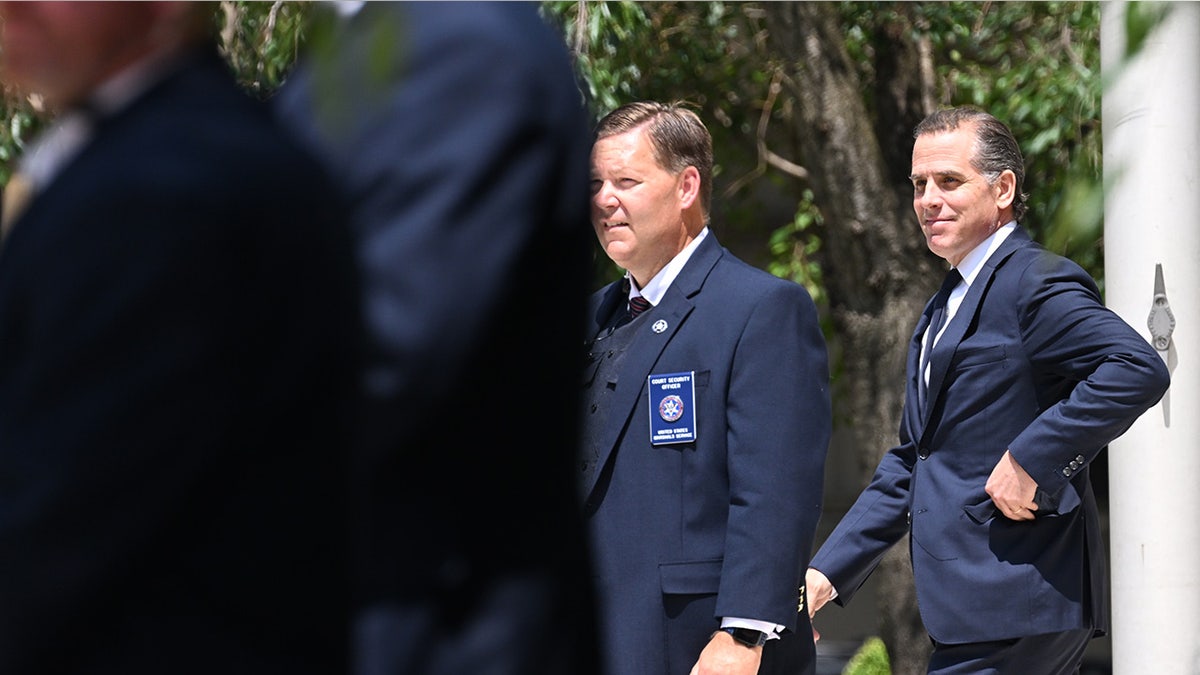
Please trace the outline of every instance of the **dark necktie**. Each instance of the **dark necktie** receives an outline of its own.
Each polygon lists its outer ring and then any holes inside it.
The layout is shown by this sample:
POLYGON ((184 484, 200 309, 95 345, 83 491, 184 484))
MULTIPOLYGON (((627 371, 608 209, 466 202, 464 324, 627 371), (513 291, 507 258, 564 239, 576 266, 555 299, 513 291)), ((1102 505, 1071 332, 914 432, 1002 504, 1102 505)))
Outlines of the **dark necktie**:
POLYGON ((951 269, 947 273, 938 292, 935 296, 934 308, 926 334, 922 357, 919 363, 918 382, 919 401, 922 407, 925 403, 927 386, 925 374, 928 366, 936 338, 946 322, 947 306, 949 295, 962 279, 961 274, 955 269, 951 269))
POLYGON ((652 306, 643 296, 636 296, 629 299, 629 315, 631 320, 635 318, 643 312, 650 308, 652 306))

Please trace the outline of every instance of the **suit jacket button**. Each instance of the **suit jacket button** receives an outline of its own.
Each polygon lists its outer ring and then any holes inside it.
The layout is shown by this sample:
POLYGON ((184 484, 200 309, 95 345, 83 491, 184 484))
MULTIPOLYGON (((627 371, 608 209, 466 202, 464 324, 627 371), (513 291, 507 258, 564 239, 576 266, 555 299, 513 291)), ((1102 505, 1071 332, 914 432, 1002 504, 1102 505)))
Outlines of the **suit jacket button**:
POLYGON ((912 522, 912 515, 911 510, 910 510, 906 512, 906 521, 909 526, 911 526, 912 522))
POLYGON ((1075 459, 1075 461, 1076 461, 1082 465, 1084 463, 1085 459, 1083 455, 1077 455, 1075 459))
POLYGON ((1066 477, 1070 477, 1072 474, 1072 469, 1068 467, 1062 470, 1062 474, 1066 477))
POLYGON ((927 448, 920 448, 918 455, 919 459, 925 460, 929 457, 929 452, 927 448))

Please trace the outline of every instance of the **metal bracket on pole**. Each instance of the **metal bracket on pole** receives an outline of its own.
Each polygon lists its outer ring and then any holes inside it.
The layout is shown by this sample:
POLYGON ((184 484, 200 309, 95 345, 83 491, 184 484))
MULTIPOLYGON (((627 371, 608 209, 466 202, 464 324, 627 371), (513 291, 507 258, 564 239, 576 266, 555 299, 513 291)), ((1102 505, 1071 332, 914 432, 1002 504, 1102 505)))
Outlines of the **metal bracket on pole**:
POLYGON ((1154 348, 1159 351, 1166 352, 1170 346, 1171 336, 1175 327, 1175 319, 1169 305, 1165 292, 1162 264, 1158 263, 1156 267, 1156 274, 1152 306, 1147 322, 1154 348))

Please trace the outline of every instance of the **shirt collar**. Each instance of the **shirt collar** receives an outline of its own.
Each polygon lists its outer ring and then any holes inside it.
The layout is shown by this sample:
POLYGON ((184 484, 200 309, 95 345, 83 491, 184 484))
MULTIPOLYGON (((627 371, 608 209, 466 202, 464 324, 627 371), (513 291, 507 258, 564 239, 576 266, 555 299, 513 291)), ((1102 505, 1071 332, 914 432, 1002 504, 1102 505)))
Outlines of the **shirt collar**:
POLYGON ((184 50, 181 48, 161 51, 147 56, 128 66, 96 87, 88 99, 88 107, 96 114, 107 117, 114 114, 124 108, 158 82, 166 77, 183 57, 184 50))
POLYGON ((629 286, 630 290, 629 294, 630 298, 639 296, 643 297, 653 305, 657 306, 661 301, 666 291, 690 258, 700 243, 705 239, 709 232, 707 225, 701 232, 641 289, 637 288, 628 272, 626 272, 626 279, 630 281, 629 286))
POLYGON ((982 242, 964 257, 956 267, 967 286, 971 285, 986 262, 1015 229, 1017 224, 1015 220, 1004 225, 982 242))
POLYGON ((85 104, 64 110, 32 144, 21 159, 20 167, 36 190, 43 190, 91 139, 96 125, 96 117, 110 115, 125 107, 160 79, 164 78, 178 57, 173 52, 164 52, 141 60, 118 73, 96 87, 85 104))

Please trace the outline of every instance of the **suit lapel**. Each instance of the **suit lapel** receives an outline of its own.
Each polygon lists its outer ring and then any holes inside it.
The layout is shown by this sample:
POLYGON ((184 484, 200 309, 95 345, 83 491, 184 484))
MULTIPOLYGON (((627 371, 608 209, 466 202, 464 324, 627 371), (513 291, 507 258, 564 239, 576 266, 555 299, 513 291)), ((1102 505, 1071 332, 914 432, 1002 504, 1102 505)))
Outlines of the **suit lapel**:
POLYGON ((941 394, 944 381, 955 353, 974 317, 977 313, 995 272, 1012 253, 1032 240, 1019 226, 984 263, 954 316, 948 324, 934 348, 930 358, 930 375, 926 405, 921 413, 922 429, 929 422, 929 416, 941 394))
MULTIPOLYGON (((645 436, 649 435, 648 411, 637 409, 637 402, 662 354, 694 308, 694 301, 710 271, 724 253, 711 231, 697 249, 666 292, 661 302, 633 328, 637 332, 628 347, 617 378, 617 386, 612 399, 612 414, 607 419, 606 428, 601 431, 600 453, 597 468, 584 493, 589 495, 616 450, 618 441, 628 436, 631 425, 645 423, 645 436)), ((632 438, 639 439, 643 435, 635 429, 632 438)))
POLYGON ((622 280, 610 284, 602 293, 593 298, 589 306, 586 318, 587 322, 585 335, 589 336, 586 342, 589 346, 596 336, 610 324, 614 314, 618 311, 623 311, 628 295, 628 281, 622 280))

